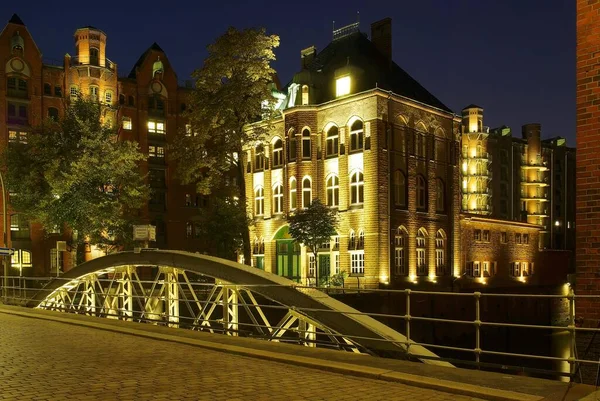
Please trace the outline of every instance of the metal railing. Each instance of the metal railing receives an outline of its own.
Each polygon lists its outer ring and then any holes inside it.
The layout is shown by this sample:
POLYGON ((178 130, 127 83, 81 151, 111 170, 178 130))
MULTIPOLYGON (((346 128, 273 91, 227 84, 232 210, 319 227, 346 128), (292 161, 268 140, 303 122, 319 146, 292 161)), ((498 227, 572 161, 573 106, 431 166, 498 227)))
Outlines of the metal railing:
MULTIPOLYGON (((346 339, 326 346, 347 350, 357 346, 351 341, 365 339, 371 341, 392 342, 385 338, 368 338, 350 333, 333 333, 313 322, 306 326, 291 329, 288 320, 279 320, 279 324, 271 324, 266 317, 274 310, 287 310, 302 314, 312 312, 368 316, 393 326, 403 326, 405 338, 406 356, 414 358, 425 358, 411 352, 411 347, 422 346, 434 352, 452 351, 456 353, 471 354, 473 359, 449 357, 433 357, 456 363, 463 363, 479 368, 488 366, 495 367, 507 365, 482 360, 482 356, 512 358, 519 360, 532 360, 569 364, 569 372, 544 369, 539 371, 558 376, 572 376, 576 373, 578 364, 592 364, 599 365, 600 361, 578 358, 576 346, 576 333, 600 333, 600 328, 575 327, 575 303, 577 299, 600 298, 594 295, 576 295, 570 286, 566 294, 508 294, 473 292, 465 293, 411 290, 397 290, 332 287, 318 287, 296 284, 288 286, 224 284, 212 282, 197 282, 185 279, 186 287, 180 286, 176 294, 161 291, 157 293, 157 285, 168 285, 166 273, 161 280, 140 280, 136 282, 143 292, 126 294, 131 303, 129 307, 124 306, 124 301, 109 304, 105 302, 113 287, 116 277, 96 278, 92 292, 99 297, 103 296, 105 301, 89 301, 91 287, 78 287, 73 279, 8 276, 8 284, 2 292, 4 303, 24 306, 53 280, 63 280, 71 303, 56 304, 56 297, 42 305, 47 309, 141 322, 222 333, 232 335, 250 335, 255 338, 273 339, 274 333, 289 331, 302 335, 300 343, 310 346, 325 345, 322 336, 346 339), (394 302, 404 300, 404 313, 356 312, 343 312, 317 308, 309 308, 255 301, 259 297, 211 298, 216 289, 237 291, 242 289, 250 294, 262 287, 292 287, 300 292, 318 289, 335 297, 339 294, 350 295, 376 294, 394 297, 394 302), (531 324, 483 319, 482 302, 498 298, 519 299, 543 299, 567 302, 568 310, 562 323, 556 324, 531 324), (485 328, 537 330, 545 330, 553 333, 562 332, 568 334, 568 352, 561 356, 516 352, 498 351, 484 346, 485 328), (423 296, 439 298, 446 297, 472 299, 474 314, 473 319, 459 319, 418 315, 414 310, 414 302, 423 296), (415 324, 426 322, 435 325, 456 325, 474 330, 474 340, 471 346, 456 346, 451 343, 425 342, 415 334, 415 324), (199 316, 207 311, 224 305, 240 309, 259 308, 260 319, 252 317, 233 321, 228 312, 212 318, 208 315, 199 320, 199 316), (149 304, 149 298, 165 306, 149 312, 144 306, 149 304), (201 302, 199 314, 191 313, 190 303, 201 302), (138 309, 132 308, 135 299, 139 305, 138 309), (187 308, 191 314, 180 313, 187 308)), ((285 341, 285 336, 280 336, 277 341, 285 341)), ((113 296, 123 298, 121 293, 113 296)))

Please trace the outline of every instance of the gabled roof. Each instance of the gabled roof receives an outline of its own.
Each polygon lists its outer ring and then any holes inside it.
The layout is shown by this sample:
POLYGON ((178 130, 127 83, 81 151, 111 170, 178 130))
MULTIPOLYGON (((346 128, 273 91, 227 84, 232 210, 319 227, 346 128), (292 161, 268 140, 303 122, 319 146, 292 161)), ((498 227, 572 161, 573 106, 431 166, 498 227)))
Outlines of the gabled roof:
POLYGON ((155 42, 142 54, 134 65, 128 76, 128 78, 136 79, 136 69, 140 67, 143 63, 145 59, 150 52, 152 50, 161 52, 166 55, 166 54, 160 46, 155 42))
POLYGON ((14 24, 25 26, 24 22, 23 22, 19 16, 15 13, 8 22, 14 24))
POLYGON ((308 67, 312 75, 321 75, 323 84, 315 103, 323 103, 336 98, 329 84, 334 78, 336 70, 348 66, 360 69, 362 73, 353 84, 355 93, 377 88, 391 91, 397 94, 434 107, 452 113, 452 111, 394 62, 390 60, 378 50, 376 46, 362 32, 356 32, 333 41, 319 53, 308 67))

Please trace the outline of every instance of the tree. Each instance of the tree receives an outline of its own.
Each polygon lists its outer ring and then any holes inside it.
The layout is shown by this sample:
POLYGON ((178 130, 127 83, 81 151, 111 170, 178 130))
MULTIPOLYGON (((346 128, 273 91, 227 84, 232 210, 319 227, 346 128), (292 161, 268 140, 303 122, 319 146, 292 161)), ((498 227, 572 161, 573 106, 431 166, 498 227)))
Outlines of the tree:
POLYGON ((148 188, 140 171, 139 163, 145 159, 136 142, 118 140, 117 129, 101 121, 107 111, 106 107, 90 100, 78 99, 68 107, 63 118, 58 121, 48 120, 28 134, 27 143, 9 143, 1 156, 7 173, 7 186, 14 195, 10 198, 12 207, 28 218, 41 224, 46 231, 66 227, 77 233, 74 240, 76 245, 81 245, 84 240, 107 247, 124 245, 132 236, 131 226, 139 209, 148 199, 148 188))
POLYGON ((206 251, 209 255, 231 260, 235 260, 236 253, 243 245, 242 232, 247 228, 250 223, 244 206, 230 200, 217 197, 212 199, 208 207, 201 209, 198 216, 195 221, 197 225, 195 234, 204 238, 203 244, 206 251))
POLYGON ((289 223, 289 234, 298 241, 308 247, 314 255, 315 261, 315 278, 317 285, 319 284, 317 251, 322 244, 330 241, 332 236, 336 235, 336 228, 338 221, 336 212, 323 204, 319 199, 315 199, 306 209, 299 210, 295 214, 288 216, 287 220, 289 223))
MULTIPOLYGON (((177 165, 177 174, 182 184, 195 184, 198 193, 209 194, 224 187, 224 178, 233 172, 235 177, 230 186, 240 205, 246 205, 246 190, 244 174, 244 147, 265 135, 270 129, 270 122, 275 114, 275 99, 272 92, 274 71, 270 64, 275 60, 274 50, 279 44, 279 36, 266 34, 264 29, 248 29, 241 31, 230 28, 208 47, 208 55, 202 67, 193 73, 196 85, 189 98, 186 116, 190 126, 178 136, 171 149, 171 156, 177 165)), ((245 263, 250 261, 250 239, 247 224, 241 231, 245 263)))

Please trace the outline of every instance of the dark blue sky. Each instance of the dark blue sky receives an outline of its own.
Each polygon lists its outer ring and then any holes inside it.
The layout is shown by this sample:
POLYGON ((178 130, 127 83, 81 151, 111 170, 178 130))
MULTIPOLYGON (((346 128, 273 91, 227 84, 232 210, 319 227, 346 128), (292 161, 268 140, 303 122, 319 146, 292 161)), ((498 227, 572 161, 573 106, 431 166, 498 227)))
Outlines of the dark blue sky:
POLYGON ((394 60, 457 114, 466 104, 475 103, 485 108, 485 124, 493 127, 505 124, 513 128, 513 135, 520 135, 520 125, 530 122, 541 122, 544 137, 559 135, 567 137, 569 145, 575 146, 575 2, 567 0, 500 0, 338 1, 308 1, 288 3, 281 1, 182 1, 58 2, 42 0, 32 0, 25 2, 1 1, 0 20, 7 21, 15 11, 25 22, 45 57, 59 59, 67 52, 73 52, 72 34, 78 26, 94 25, 108 34, 107 56, 117 63, 121 74, 127 73, 141 53, 155 41, 165 50, 180 79, 188 78, 192 70, 202 64, 206 46, 230 26, 240 27, 265 26, 269 32, 280 35, 281 42, 275 66, 284 85, 300 66, 300 50, 314 44, 320 51, 329 43, 334 19, 338 27, 355 21, 359 10, 362 30, 370 33, 370 23, 387 16, 393 18, 393 44, 394 60))

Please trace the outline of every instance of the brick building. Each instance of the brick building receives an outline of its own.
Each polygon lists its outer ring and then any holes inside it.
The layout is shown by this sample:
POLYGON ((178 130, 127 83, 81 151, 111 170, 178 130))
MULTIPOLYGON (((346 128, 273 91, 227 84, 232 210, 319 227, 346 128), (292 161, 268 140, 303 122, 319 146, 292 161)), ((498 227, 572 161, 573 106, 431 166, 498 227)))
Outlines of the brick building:
POLYGON ((575 252, 575 200, 566 196, 575 192, 575 148, 567 147, 565 138, 557 137, 541 140, 541 124, 523 124, 521 138, 513 137, 510 128, 505 126, 494 129, 490 129, 483 125, 483 108, 472 104, 462 110, 462 148, 463 200, 462 209, 466 212, 502 219, 527 222, 543 227, 539 237, 539 248, 544 249, 560 249, 575 252))
POLYGON ((289 236, 285 215, 306 206, 316 197, 339 212, 338 234, 320 248, 318 257, 319 277, 325 278, 342 271, 349 273, 344 285, 361 287, 423 285, 436 285, 441 288, 460 286, 535 283, 531 276, 538 265, 540 226, 537 221, 516 222, 461 214, 461 206, 472 212, 489 213, 490 196, 488 191, 490 162, 485 145, 489 134, 482 126, 482 109, 474 106, 466 110, 462 120, 391 60, 391 20, 386 19, 372 24, 370 41, 354 24, 334 31, 332 42, 319 53, 313 46, 301 51, 301 69, 283 90, 280 119, 275 122, 270 135, 247 149, 246 194, 251 203, 249 212, 254 220, 250 237, 254 241, 252 265, 302 282, 311 282, 316 264, 313 255, 289 236))
MULTIPOLYGON (((61 117, 67 105, 78 96, 87 96, 101 103, 105 122, 119 125, 119 137, 139 142, 142 152, 148 156, 148 161, 142 164, 142 172, 147 174, 153 197, 141 213, 144 220, 157 226, 157 246, 174 249, 201 250, 200 239, 194 237, 186 222, 192 220, 200 200, 193 189, 179 185, 174 179, 173 167, 167 161, 166 146, 185 125, 180 113, 185 109, 186 88, 181 87, 164 51, 155 43, 143 53, 127 76, 120 77, 117 64, 107 58, 107 36, 101 30, 90 26, 78 29, 74 33, 75 47, 73 56, 66 54, 62 62, 46 63, 22 20, 15 14, 0 34, 0 142, 4 145, 8 142, 26 141, 28 131, 41 123, 45 117, 61 117)), ((43 275, 56 270, 56 240, 68 239, 65 234, 43 232, 39 226, 20 217, 17 211, 10 211, 8 245, 18 250, 12 259, 13 274, 21 269, 25 275, 43 275)), ((60 252, 58 262, 64 270, 72 266, 71 252, 60 252)), ((86 259, 100 256, 100 252, 93 248, 87 249, 86 259)))

